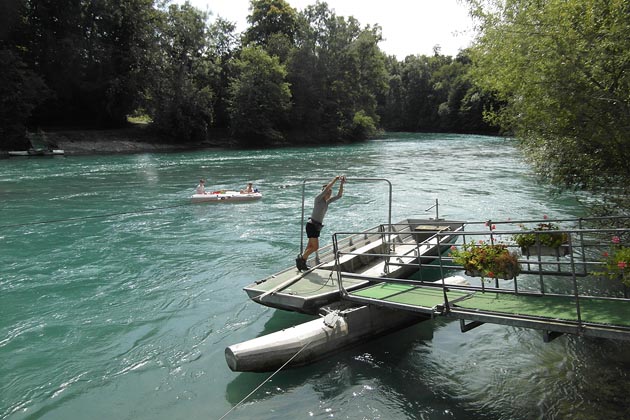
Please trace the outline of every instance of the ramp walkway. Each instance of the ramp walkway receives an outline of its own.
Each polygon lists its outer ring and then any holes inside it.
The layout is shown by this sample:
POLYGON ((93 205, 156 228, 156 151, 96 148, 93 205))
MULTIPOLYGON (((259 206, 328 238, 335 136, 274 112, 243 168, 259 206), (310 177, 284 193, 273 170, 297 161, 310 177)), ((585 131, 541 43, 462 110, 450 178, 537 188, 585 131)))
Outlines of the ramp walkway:
MULTIPOLYGON (((345 281, 356 280, 356 276, 345 276, 340 272, 339 284, 342 298, 353 302, 421 313, 433 317, 442 316, 459 320, 463 333, 486 323, 492 323, 541 330, 545 341, 549 341, 562 334, 569 334, 625 340, 630 340, 630 301, 626 284, 622 282, 625 267, 620 267, 620 272, 611 272, 610 257, 617 251, 625 248, 630 238, 630 229, 622 227, 590 228, 588 223, 603 222, 610 227, 611 220, 574 219, 512 222, 479 222, 467 223, 453 249, 458 249, 465 243, 480 241, 504 244, 518 254, 520 274, 509 280, 493 278, 477 279, 464 272, 464 268, 455 264, 448 251, 431 264, 431 270, 440 272, 439 279, 432 281, 421 278, 428 267, 418 260, 418 274, 411 279, 361 277, 370 285, 348 292, 342 287, 345 281), (514 236, 525 232, 534 236, 539 251, 542 231, 522 229, 527 224, 537 226, 541 224, 556 226, 572 225, 553 231, 564 235, 566 242, 555 252, 538 252, 534 249, 522 250, 513 240, 514 236), (448 276, 466 275, 467 284, 448 284, 448 276), (518 224, 519 230, 506 229, 498 230, 498 225, 518 224)), ((629 221, 622 218, 613 221, 622 225, 629 221)))

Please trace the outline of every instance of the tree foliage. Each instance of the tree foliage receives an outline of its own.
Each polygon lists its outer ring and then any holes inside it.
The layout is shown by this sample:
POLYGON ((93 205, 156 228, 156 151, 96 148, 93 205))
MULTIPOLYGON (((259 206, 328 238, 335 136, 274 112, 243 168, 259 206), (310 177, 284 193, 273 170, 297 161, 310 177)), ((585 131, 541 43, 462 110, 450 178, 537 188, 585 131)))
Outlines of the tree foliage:
POLYGON ((316 139, 353 140, 363 138, 374 133, 379 120, 377 112, 377 97, 384 94, 387 84, 385 57, 378 47, 378 42, 382 39, 379 27, 361 27, 356 19, 337 16, 325 3, 317 3, 302 11, 296 47, 293 51, 288 61, 289 77, 293 91, 293 111, 291 120, 295 128, 304 127, 309 134, 310 140, 316 139))
POLYGON ((43 124, 95 124, 109 126, 121 126, 134 104, 134 95, 128 94, 138 90, 144 82, 143 73, 145 52, 151 43, 151 33, 155 17, 152 0, 90 1, 68 0, 26 0, 23 18, 28 29, 19 40, 23 43, 23 59, 32 70, 40 74, 54 94, 37 112, 37 119, 43 124))
POLYGON ((247 19, 250 25, 244 34, 244 45, 254 44, 263 47, 270 55, 274 55, 280 58, 281 62, 285 61, 294 45, 297 31, 298 21, 298 12, 293 8, 284 0, 251 0, 250 5, 250 14, 247 19))
POLYGON ((12 51, 3 48, 0 52, 0 146, 4 145, 8 149, 24 150, 30 148, 25 136, 26 130, 26 120, 33 110, 46 96, 47 91, 43 80, 26 66, 12 51))
POLYGON ((235 135, 246 140, 251 144, 282 141, 283 137, 281 129, 286 122, 290 105, 290 92, 289 85, 286 81, 286 70, 277 57, 270 56, 260 47, 253 46, 244 48, 235 64, 236 70, 236 75, 231 81, 229 86, 230 102, 229 110, 232 130, 235 135))
POLYGON ((473 53, 475 81, 486 91, 493 92, 506 106, 488 115, 505 129, 511 131, 522 140, 524 149, 541 175, 566 188, 578 188, 605 193, 622 205, 628 196, 630 181, 630 55, 630 3, 623 0, 543 0, 534 2, 523 0, 470 1, 475 15, 479 18, 481 34, 473 53))
POLYGON ((407 56, 402 62, 390 57, 387 62, 389 81, 389 90, 379 105, 383 126, 389 129, 403 131, 430 131, 484 133, 493 133, 497 130, 483 120, 483 112, 496 106, 496 101, 471 81, 469 74, 472 65, 467 51, 462 51, 455 59, 437 54, 432 56, 418 55, 407 56))
POLYGON ((378 46, 383 37, 379 25, 363 25, 353 17, 338 16, 327 4, 319 1, 299 12, 283 0, 250 0, 249 27, 240 35, 234 24, 218 17, 211 21, 211 13, 198 10, 186 2, 173 3, 160 0, 15 0, 0 2, 0 128, 0 148, 24 147, 27 129, 58 127, 119 127, 125 125, 130 114, 146 114, 152 121, 151 127, 173 142, 202 142, 227 132, 246 144, 339 142, 364 140, 382 129, 437 131, 484 131, 481 115, 489 97, 467 77, 471 62, 440 55, 437 47, 434 56, 410 56, 401 61, 385 55, 378 46))
POLYGON ((164 14, 159 37, 159 48, 155 54, 156 70, 152 75, 147 104, 156 126, 159 130, 183 141, 204 141, 213 121, 214 92, 212 86, 219 72, 215 62, 211 60, 207 37, 206 14, 185 3, 184 5, 171 5, 164 14))

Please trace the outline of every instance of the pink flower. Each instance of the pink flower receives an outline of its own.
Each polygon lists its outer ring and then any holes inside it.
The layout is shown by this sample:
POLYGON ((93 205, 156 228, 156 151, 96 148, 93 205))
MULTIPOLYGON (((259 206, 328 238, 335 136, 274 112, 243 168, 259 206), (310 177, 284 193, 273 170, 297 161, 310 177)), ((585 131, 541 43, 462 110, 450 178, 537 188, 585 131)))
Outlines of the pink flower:
POLYGON ((452 250, 456 250, 457 249, 455 245, 453 245, 449 248, 452 250))
POLYGON ((543 215, 543 219, 547 220, 548 219, 548 215, 543 215))
POLYGON ((484 224, 485 227, 486 225, 486 228, 489 224, 489 223, 487 220, 484 224))
POLYGON ((624 269, 626 268, 627 264, 625 261, 619 261, 621 262, 617 262, 619 263, 617 264, 619 268, 623 270, 624 269))
POLYGON ((612 242, 615 244, 619 244, 620 242, 620 238, 617 236, 613 236, 612 238, 612 242))
POLYGON ((491 227, 491 230, 496 230, 496 225, 493 224, 491 227))

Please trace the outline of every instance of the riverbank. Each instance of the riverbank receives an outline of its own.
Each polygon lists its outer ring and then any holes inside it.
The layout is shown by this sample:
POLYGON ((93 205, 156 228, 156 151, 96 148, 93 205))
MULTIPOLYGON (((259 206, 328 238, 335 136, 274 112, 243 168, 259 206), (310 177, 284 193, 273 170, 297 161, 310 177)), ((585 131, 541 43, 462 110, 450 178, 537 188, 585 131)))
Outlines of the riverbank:
MULTIPOLYGON (((198 143, 179 143, 173 140, 161 137, 144 124, 135 124, 125 128, 105 130, 89 129, 78 130, 74 129, 52 129, 29 134, 33 147, 37 149, 62 149, 65 155, 118 154, 164 152, 170 152, 202 149, 235 147, 235 141, 224 132, 215 132, 210 140, 198 143)), ((8 155, 8 151, 3 151, 0 155, 8 155)))
POLYGON ((116 154, 162 152, 180 151, 212 148, 229 147, 233 146, 233 141, 226 136, 220 135, 216 139, 197 143, 176 143, 160 137, 142 125, 138 125, 127 128, 108 130, 69 130, 51 131, 45 133, 47 142, 64 151, 66 155, 105 154, 116 154))

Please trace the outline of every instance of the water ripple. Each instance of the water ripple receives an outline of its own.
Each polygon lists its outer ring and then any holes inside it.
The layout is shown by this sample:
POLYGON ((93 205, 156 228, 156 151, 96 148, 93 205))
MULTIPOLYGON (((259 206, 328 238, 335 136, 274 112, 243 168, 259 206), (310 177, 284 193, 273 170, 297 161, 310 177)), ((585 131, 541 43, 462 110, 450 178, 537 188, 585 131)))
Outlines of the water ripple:
MULTIPOLYGON (((379 141, 333 147, 276 149, 256 151, 234 150, 119 156, 86 156, 55 160, 8 161, 0 167, 0 211, 7 226, 0 233, 0 396, 0 418, 78 419, 83 418, 218 418, 263 381, 266 375, 235 374, 226 367, 223 353, 226 346, 312 319, 256 305, 248 300, 241 287, 291 265, 300 247, 303 178, 327 179, 344 172, 349 178, 343 199, 331 206, 321 244, 328 244, 333 230, 357 230, 383 223, 387 213, 387 185, 351 180, 358 177, 391 179, 394 186, 393 218, 431 216, 423 210, 439 198, 442 217, 481 220, 581 214, 575 199, 556 195, 535 180, 511 143, 504 139, 477 136, 394 134, 379 141), (214 188, 238 188, 251 180, 265 193, 262 201, 240 205, 188 205, 189 196, 201 176, 214 188), (55 220, 66 222, 27 224, 55 220)), ((233 414, 232 418, 413 418, 442 419, 623 418, 630 405, 618 396, 630 394, 630 359, 622 344, 565 337, 544 345, 537 332, 487 325, 461 335, 458 324, 435 320, 347 351, 312 366, 281 373, 233 414)), ((319 180, 305 185, 309 198, 319 189, 319 180)))

